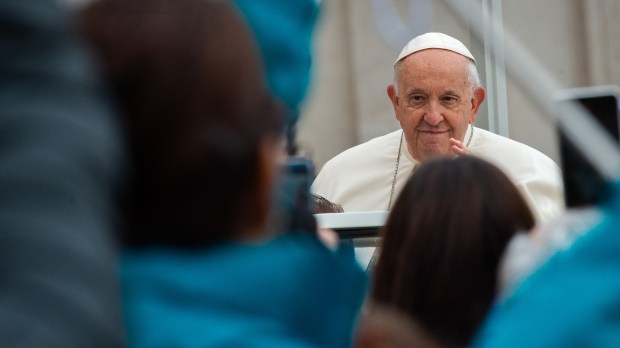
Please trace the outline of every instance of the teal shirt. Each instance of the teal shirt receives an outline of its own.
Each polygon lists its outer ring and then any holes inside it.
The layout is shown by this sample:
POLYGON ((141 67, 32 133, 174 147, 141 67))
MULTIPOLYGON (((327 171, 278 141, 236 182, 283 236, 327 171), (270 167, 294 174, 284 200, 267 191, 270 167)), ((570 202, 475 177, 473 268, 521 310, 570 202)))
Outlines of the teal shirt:
POLYGON ((124 303, 130 346, 136 347, 350 347, 355 322, 366 291, 366 277, 349 251, 343 249, 335 252, 329 250, 314 236, 303 234, 286 234, 264 244, 256 245, 232 243, 205 250, 192 252, 167 249, 152 249, 124 253, 122 264, 124 303))

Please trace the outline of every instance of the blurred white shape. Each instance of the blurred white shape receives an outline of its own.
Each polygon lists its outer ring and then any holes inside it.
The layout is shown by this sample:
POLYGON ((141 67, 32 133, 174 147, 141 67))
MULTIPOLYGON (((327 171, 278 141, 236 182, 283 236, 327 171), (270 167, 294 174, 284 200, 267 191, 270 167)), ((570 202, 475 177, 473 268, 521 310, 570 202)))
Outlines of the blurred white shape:
POLYGON ((535 271, 557 252, 570 248, 574 241, 600 222, 603 216, 596 207, 567 210, 563 215, 551 220, 536 230, 528 234, 522 233, 515 235, 508 245, 499 269, 498 280, 498 292, 500 298, 506 298, 531 274, 535 271))
POLYGON ((430 23, 432 16, 432 8, 429 0, 408 0, 408 16, 404 19, 393 0, 369 0, 377 27, 380 34, 387 43, 399 50, 414 37, 429 31, 430 23))

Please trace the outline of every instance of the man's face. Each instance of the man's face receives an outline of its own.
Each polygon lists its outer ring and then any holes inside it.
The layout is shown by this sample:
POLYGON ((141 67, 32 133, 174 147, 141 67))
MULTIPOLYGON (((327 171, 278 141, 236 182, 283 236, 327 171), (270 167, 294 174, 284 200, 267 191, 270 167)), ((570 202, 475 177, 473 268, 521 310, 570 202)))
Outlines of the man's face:
POLYGON ((434 156, 447 156, 452 157, 456 154, 451 150, 450 137, 462 142, 469 124, 473 122, 477 116, 478 108, 484 98, 484 91, 481 87, 473 91, 467 73, 468 59, 451 51, 439 49, 427 49, 413 54, 407 57, 401 62, 400 73, 396 76, 397 88, 392 85, 388 86, 388 94, 392 102, 396 116, 404 132, 409 152, 416 160, 423 162, 434 156))

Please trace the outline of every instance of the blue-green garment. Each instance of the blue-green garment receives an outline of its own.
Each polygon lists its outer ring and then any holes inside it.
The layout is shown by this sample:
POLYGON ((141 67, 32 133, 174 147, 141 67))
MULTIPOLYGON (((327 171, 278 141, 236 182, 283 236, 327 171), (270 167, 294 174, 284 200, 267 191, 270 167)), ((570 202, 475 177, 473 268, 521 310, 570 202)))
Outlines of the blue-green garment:
POLYGON ((514 294, 494 309, 480 333, 474 346, 479 347, 620 347, 620 182, 612 186, 612 198, 601 207, 604 214, 602 222, 575 242, 570 248, 555 255, 519 287, 514 294))
POLYGON ((247 21, 254 34, 264 61, 269 86, 271 90, 287 107, 288 125, 293 127, 298 119, 300 106, 306 95, 311 78, 312 60, 312 36, 319 9, 319 0, 234 0, 236 4, 247 21))
POLYGON ((366 290, 366 277, 348 250, 329 251, 312 235, 289 233, 264 244, 256 245, 231 243, 206 250, 192 252, 167 249, 152 249, 128 252, 123 257, 122 268, 125 311, 130 347, 350 347, 353 327, 366 290))

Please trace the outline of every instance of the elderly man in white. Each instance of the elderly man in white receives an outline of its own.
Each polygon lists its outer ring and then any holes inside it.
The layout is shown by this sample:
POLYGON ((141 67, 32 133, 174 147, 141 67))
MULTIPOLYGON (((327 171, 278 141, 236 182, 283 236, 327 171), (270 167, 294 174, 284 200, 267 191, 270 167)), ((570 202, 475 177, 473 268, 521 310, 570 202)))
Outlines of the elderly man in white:
POLYGON ((392 103, 396 118, 400 123, 401 129, 346 150, 326 163, 312 185, 313 192, 343 206, 345 212, 389 210, 416 165, 436 156, 455 156, 469 154, 485 159, 502 169, 518 188, 528 203, 538 222, 544 221, 561 213, 564 207, 562 178, 560 170, 556 163, 544 154, 526 145, 473 126, 480 106, 485 98, 485 90, 480 84, 474 58, 466 46, 453 37, 440 33, 426 33, 413 39, 403 48, 394 65, 394 83, 387 87, 387 93, 392 103))

